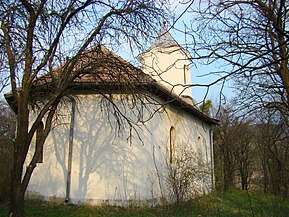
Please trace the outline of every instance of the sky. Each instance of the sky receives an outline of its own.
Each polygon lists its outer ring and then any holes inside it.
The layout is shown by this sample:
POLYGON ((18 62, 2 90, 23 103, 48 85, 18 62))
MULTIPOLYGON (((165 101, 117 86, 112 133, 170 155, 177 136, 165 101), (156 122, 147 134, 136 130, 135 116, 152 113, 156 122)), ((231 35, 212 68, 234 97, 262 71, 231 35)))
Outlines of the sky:
MULTIPOLYGON (((222 93, 222 99, 225 95, 225 97, 229 98, 233 96, 233 92, 231 88, 228 87, 233 85, 229 83, 225 83, 222 88, 222 84, 211 86, 208 91, 207 88, 194 86, 192 89, 193 98, 197 103, 209 99, 219 102, 222 93)), ((217 66, 212 66, 208 67, 201 65, 191 66, 191 75, 192 79, 191 84, 194 85, 199 84, 203 85, 208 84, 214 81, 219 78, 217 76, 211 75, 204 76, 204 74, 208 74, 214 70, 215 70, 217 66)), ((171 0, 171 9, 175 17, 179 17, 183 12, 188 5, 190 1, 187 1, 187 4, 181 4, 179 0, 171 0)), ((183 45, 185 40, 185 35, 182 33, 177 31, 169 25, 173 22, 168 20, 167 24, 171 34, 174 38, 179 44, 183 45)), ((129 61, 135 62, 137 54, 132 54, 129 49, 124 49, 119 50, 117 54, 121 56, 125 59, 129 61)), ((184 29, 184 23, 189 22, 191 18, 189 13, 184 13, 178 20, 175 24, 175 29, 184 29)), ((3 93, 10 91, 6 88, 1 94, 1 98, 3 93)))
MULTIPOLYGON (((217 65, 206 66, 198 64, 196 65, 192 64, 191 69, 191 75, 192 79, 191 84, 193 85, 192 90, 193 98, 197 103, 201 103, 205 100, 210 99, 214 102, 220 103, 220 99, 223 104, 226 100, 233 97, 234 95, 232 87, 232 83, 228 82, 217 84, 212 86, 208 89, 205 87, 196 86, 199 84, 202 85, 206 85, 211 83, 220 78, 220 76, 208 74, 219 69, 217 65)), ((171 25, 172 21, 167 22, 168 28, 170 33, 174 38, 180 45, 185 45, 185 34, 176 30, 180 30, 184 29, 184 23, 190 22, 191 14, 185 13, 180 17, 183 12, 191 1, 184 1, 188 3, 184 4, 180 3, 180 0, 171 0, 171 8, 175 18, 181 17, 177 21, 172 29, 171 25)), ((122 52, 118 54, 128 60, 130 60, 131 57, 129 53, 122 52)))
MULTIPOLYGON (((196 86, 192 88, 193 97, 197 102, 201 102, 204 100, 210 99, 214 102, 218 102, 225 97, 227 99, 232 98, 234 94, 232 88, 233 84, 228 81, 224 83, 215 84, 208 89, 205 87, 200 87, 196 86)), ((197 64, 191 67, 192 85, 200 84, 205 85, 209 84, 217 80, 221 75, 213 75, 209 73, 218 70, 218 65, 216 64, 208 66, 197 64)), ((184 28, 184 24, 190 23, 190 19, 192 19, 191 14, 185 12, 175 24, 175 29, 173 27, 170 31, 171 35, 175 38, 176 41, 182 45, 185 44, 185 34, 175 30, 183 30, 184 28)), ((186 1, 186 4, 181 4, 179 0, 172 0, 175 16, 178 18, 185 10, 187 8, 191 1, 186 1)), ((225 104, 225 99, 221 101, 225 104)))
MULTIPOLYGON (((233 98, 234 94, 232 87, 233 83, 228 81, 224 83, 215 84, 217 85, 210 86, 209 90, 205 87, 200 87, 196 86, 192 88, 193 97, 196 102, 202 102, 205 98, 205 100, 210 99, 214 102, 220 102, 220 99, 222 99, 222 103, 225 103, 224 96, 226 99, 233 98)), ((190 13, 183 13, 189 5, 191 1, 171 0, 172 4, 172 9, 175 14, 176 18, 180 17, 175 24, 174 28, 171 29, 170 32, 177 42, 184 46, 185 43, 185 34, 177 30, 184 30, 184 24, 188 24, 192 18, 190 13), (186 4, 179 3, 184 1, 186 4)), ((213 75, 209 73, 218 70, 218 65, 216 64, 208 66, 197 64, 191 66, 192 85, 200 84, 205 85, 209 84, 217 80, 221 75, 213 75)))

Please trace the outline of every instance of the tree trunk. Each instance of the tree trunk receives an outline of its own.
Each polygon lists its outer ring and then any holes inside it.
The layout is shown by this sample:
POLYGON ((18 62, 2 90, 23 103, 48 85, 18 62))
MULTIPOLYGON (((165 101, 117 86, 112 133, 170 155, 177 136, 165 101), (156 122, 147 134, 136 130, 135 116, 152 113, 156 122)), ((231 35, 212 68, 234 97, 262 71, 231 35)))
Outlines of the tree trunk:
POLYGON ((24 194, 25 192, 21 184, 21 179, 17 178, 15 180, 15 177, 17 177, 17 172, 13 171, 12 173, 11 188, 11 197, 10 212, 9 217, 24 217, 24 194))
POLYGON ((21 153, 23 153, 23 149, 26 139, 25 141, 25 136, 20 135, 19 133, 21 133, 19 129, 16 130, 18 130, 18 134, 15 141, 14 146, 14 150, 13 167, 11 175, 11 197, 10 212, 9 217, 24 217, 24 200, 25 188, 23 188, 22 180, 23 168, 24 161, 22 156, 21 153))

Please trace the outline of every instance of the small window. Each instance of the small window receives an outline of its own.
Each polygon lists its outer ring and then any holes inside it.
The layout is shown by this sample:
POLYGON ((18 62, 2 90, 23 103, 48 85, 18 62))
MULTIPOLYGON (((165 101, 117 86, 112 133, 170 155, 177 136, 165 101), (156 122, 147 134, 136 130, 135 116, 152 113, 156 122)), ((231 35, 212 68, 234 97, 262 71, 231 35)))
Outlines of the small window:
POLYGON ((203 160, 203 152, 205 147, 204 146, 203 142, 204 138, 199 135, 197 139, 197 148, 198 156, 199 160, 203 160))
POLYGON ((41 153, 38 159, 37 158, 37 163, 43 163, 43 145, 41 143, 41 138, 43 134, 44 125, 42 121, 41 122, 38 127, 36 133, 36 149, 40 149, 39 148, 41 149, 41 153))
POLYGON ((187 80, 186 82, 187 79, 186 76, 188 69, 187 65, 184 65, 183 68, 183 72, 184 84, 187 84, 187 80))
POLYGON ((202 145, 201 136, 198 136, 198 146, 201 147, 202 145))
POLYGON ((173 159, 175 158, 175 151, 176 135, 175 129, 176 128, 172 127, 170 129, 170 145, 169 149, 170 153, 169 152, 170 156, 169 156, 170 158, 170 163, 173 163, 173 159))

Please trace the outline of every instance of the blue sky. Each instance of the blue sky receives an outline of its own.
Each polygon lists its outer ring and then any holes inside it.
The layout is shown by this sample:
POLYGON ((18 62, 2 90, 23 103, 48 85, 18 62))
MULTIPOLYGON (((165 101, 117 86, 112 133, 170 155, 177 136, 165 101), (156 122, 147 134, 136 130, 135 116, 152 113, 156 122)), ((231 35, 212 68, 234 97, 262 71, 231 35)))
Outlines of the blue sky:
MULTIPOLYGON (((220 97, 223 98, 223 97, 230 98, 234 95, 232 87, 233 83, 228 81, 223 84, 223 83, 216 84, 212 86, 210 86, 209 90, 205 87, 200 87, 196 86, 192 88, 193 96, 196 101, 199 102, 203 101, 206 96, 206 99, 210 99, 214 101, 220 101, 220 97)), ((209 73, 221 70, 217 64, 212 65, 208 66, 202 65, 197 63, 196 65, 192 65, 191 70, 192 81, 192 85, 199 85, 197 84, 205 85, 209 84, 217 80, 221 75, 213 75, 209 73)), ((184 30, 184 24, 189 23, 192 18, 191 14, 185 12, 181 17, 175 24, 175 30, 173 27, 170 31, 171 34, 175 39, 180 44, 185 46, 185 34, 177 30, 184 30)), ((191 1, 186 1, 186 4, 181 4, 179 0, 171 0, 173 4, 172 3, 172 8, 175 14, 175 17, 178 18, 183 12, 191 1)))
MULTIPOLYGON (((192 82, 190 83, 193 85, 199 84, 203 85, 208 84, 214 81, 219 77, 212 75, 203 76, 217 69, 217 65, 211 66, 204 66, 199 64, 191 67, 192 82)), ((220 84, 218 85, 210 86, 206 99, 210 99, 214 101, 219 101, 220 99, 221 87, 223 86, 220 84)), ((201 102, 206 97, 207 88, 194 86, 192 89, 194 99, 198 102, 201 102)), ((179 3, 179 0, 170 0, 172 4, 171 3, 171 7, 175 17, 179 17, 180 14, 184 11, 188 4, 183 4, 179 3)), ((125 46, 116 53, 121 56, 125 59, 132 62, 136 63, 135 58, 138 53, 131 53, 130 49, 125 48, 125 46)), ((183 45, 185 40, 185 36, 184 34, 173 29, 171 29, 170 32, 171 34, 179 44, 183 45)), ((191 18, 190 15, 185 13, 175 24, 176 29, 183 29, 183 23, 189 22, 191 18)), ((233 85, 229 83, 225 83, 222 93, 227 97, 232 97, 233 95, 232 89, 228 87, 233 85)), ((6 88, 4 91, 4 93, 10 91, 6 88)), ((172 21, 168 21, 168 28, 169 26, 172 21)))
MULTIPOLYGON (((193 86, 192 89, 193 97, 197 103, 202 102, 205 98, 205 100, 210 99, 214 102, 218 102, 225 97, 230 99, 234 94, 233 89, 229 87, 233 84, 227 81, 224 85, 221 83, 210 86, 209 90, 205 87, 201 87, 197 85, 206 85, 217 80, 221 75, 211 75, 210 73, 214 71, 218 71, 218 65, 214 65, 206 66, 198 64, 192 64, 191 70, 191 74, 192 78, 191 84, 197 86, 193 86)), ((188 22, 192 19, 191 14, 185 13, 175 24, 174 28, 170 28, 173 21, 168 21, 167 24, 171 34, 177 42, 181 45, 185 46, 185 34, 178 31, 176 29, 180 30, 184 29, 184 23, 188 22)), ((178 0, 171 0, 171 4, 172 12, 174 13, 174 17, 179 17, 188 5, 190 3, 185 4, 181 4, 178 0)), ((130 50, 124 47, 118 54, 127 60, 134 62, 134 58, 139 54, 137 53, 132 54, 130 50), (127 52, 124 51, 127 50, 127 52)))
MULTIPOLYGON (((216 84, 212 86, 210 86, 209 90, 205 87, 200 87, 196 86, 192 88, 193 96, 196 101, 199 102, 203 101, 205 97, 214 101, 220 101, 220 97, 223 98, 223 97, 230 98, 234 95, 232 87, 233 86, 232 82, 226 81, 228 82, 216 84)), ((192 65, 191 70, 192 81, 192 85, 199 85, 197 84, 205 85, 209 84, 217 80, 221 75, 213 75, 209 73, 221 70, 217 64, 206 66, 197 63, 196 65, 192 65)), ((186 1, 185 0, 186 4, 181 4, 179 0, 171 0, 172 4, 172 9, 175 14, 175 17, 178 18, 184 11, 187 8, 191 1, 186 1)), ((193 16, 189 13, 184 13, 181 17, 175 24, 175 29, 184 30, 184 24, 189 23, 193 16)), ((170 31, 171 35, 175 38, 176 41, 182 45, 185 45, 185 34, 175 30, 173 27, 170 31)))

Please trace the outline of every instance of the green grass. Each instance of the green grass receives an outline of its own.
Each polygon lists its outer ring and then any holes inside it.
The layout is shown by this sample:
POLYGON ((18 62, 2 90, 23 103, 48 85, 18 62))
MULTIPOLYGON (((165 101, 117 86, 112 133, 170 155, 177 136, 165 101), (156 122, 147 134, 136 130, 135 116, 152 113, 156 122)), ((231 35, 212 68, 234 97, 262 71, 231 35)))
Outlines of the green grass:
POLYGON ((276 216, 281 217, 289 217, 289 200, 275 197, 276 196, 266 194, 253 192, 254 193, 248 193, 248 192, 235 189, 231 189, 230 191, 224 193, 220 192, 216 192, 201 198, 195 201, 195 209, 193 209, 194 214, 198 214, 202 216, 221 216, 223 217, 236 216, 272 217, 276 216), (198 207, 204 210, 197 213, 198 207))
MULTIPOLYGON (((151 208, 147 207, 132 207, 126 208, 106 206, 93 207, 91 206, 81 206, 73 205, 69 206, 59 203, 26 200, 26 216, 29 217, 108 217, 178 217, 200 217, 209 216, 232 217, 243 216, 266 217, 289 217, 289 200, 275 197, 271 195, 260 193, 248 193, 237 189, 233 189, 225 193, 217 192, 194 199, 181 206, 171 206, 151 208)), ((8 216, 8 209, 7 204, 2 204, 0 207, 0 217, 8 216)))

